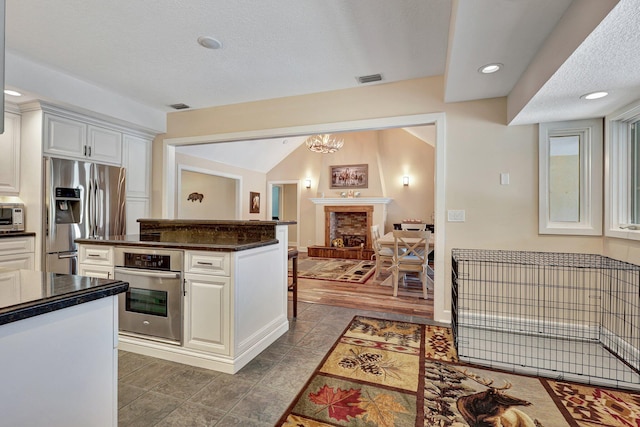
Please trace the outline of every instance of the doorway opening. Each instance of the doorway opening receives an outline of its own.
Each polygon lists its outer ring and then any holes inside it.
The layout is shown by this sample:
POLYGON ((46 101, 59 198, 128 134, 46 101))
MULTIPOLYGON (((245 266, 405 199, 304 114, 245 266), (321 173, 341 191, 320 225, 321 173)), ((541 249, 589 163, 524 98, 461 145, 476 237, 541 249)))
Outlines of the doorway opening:
POLYGON ((446 117, 444 112, 369 119, 278 128, 206 135, 197 137, 166 138, 163 143, 163 171, 162 194, 164 198, 162 204, 162 218, 174 218, 176 206, 176 147, 182 145, 195 145, 221 142, 242 141, 260 138, 293 137, 321 133, 334 133, 354 131, 413 127, 427 125, 435 125, 435 188, 434 225, 436 229, 434 245, 434 263, 435 267, 434 288, 434 320, 447 323, 451 321, 451 309, 447 302, 446 294, 450 291, 450 282, 445 275, 445 213, 446 117))
POLYGON ((299 247, 299 241, 298 225, 300 222, 300 215, 299 190, 298 181, 292 180, 285 180, 283 181, 271 181, 267 183, 268 188, 267 193, 267 212, 270 212, 272 220, 287 221, 296 221, 288 226, 288 245, 299 247))

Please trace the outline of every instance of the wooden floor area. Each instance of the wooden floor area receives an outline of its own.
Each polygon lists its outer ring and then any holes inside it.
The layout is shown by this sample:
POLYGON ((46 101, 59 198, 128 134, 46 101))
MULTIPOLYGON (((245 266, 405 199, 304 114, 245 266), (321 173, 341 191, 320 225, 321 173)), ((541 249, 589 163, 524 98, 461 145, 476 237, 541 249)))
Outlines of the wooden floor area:
MULTIPOLYGON (((409 285, 405 288, 400 284, 398 296, 393 298, 393 290, 391 286, 384 286, 380 284, 391 274, 387 271, 382 271, 378 279, 374 279, 375 273, 363 284, 333 281, 298 278, 298 301, 367 310, 416 316, 433 319, 433 289, 429 289, 429 299, 425 300, 422 297, 422 291, 417 281, 409 281, 409 285)), ((300 259, 306 258, 306 253, 300 253, 300 259)), ((288 296, 291 298, 291 291, 288 296)))

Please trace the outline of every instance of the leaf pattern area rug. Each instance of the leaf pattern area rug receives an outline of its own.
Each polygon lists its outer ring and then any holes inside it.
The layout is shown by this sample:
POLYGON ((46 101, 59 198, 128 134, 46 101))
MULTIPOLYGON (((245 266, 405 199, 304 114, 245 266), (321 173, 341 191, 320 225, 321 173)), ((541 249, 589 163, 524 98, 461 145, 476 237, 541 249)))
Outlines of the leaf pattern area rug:
POLYGON ((635 393, 556 381, 482 368, 458 362, 450 328, 356 316, 338 340, 276 425, 298 427, 346 426, 535 427, 580 426, 640 426, 640 396, 635 393))

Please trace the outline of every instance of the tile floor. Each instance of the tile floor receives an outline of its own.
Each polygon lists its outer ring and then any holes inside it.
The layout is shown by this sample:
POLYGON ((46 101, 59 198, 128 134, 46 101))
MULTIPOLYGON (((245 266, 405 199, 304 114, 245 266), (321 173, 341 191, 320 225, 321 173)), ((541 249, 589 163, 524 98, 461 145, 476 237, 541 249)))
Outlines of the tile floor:
POLYGON ((422 323, 434 323, 428 319, 409 316, 306 303, 300 302, 298 306, 298 318, 290 321, 290 330, 235 375, 226 374, 122 351, 119 355, 119 427, 140 426, 235 426, 252 427, 273 426, 330 348, 346 327, 354 315, 361 315, 422 323))

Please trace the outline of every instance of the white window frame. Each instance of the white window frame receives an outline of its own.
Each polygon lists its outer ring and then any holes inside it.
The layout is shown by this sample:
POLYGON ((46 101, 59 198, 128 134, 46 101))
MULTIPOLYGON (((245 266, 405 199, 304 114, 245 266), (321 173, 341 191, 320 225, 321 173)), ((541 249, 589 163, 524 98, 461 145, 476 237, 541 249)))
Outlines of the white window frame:
POLYGON ((607 202, 605 209, 605 236, 634 240, 640 240, 640 229, 629 228, 629 209, 630 193, 628 176, 630 168, 629 157, 629 140, 631 123, 640 120, 640 100, 617 111, 606 117, 605 126, 605 194, 607 202))
POLYGON ((592 119, 590 120, 582 120, 539 124, 539 234, 586 235, 602 235, 602 178, 603 128, 601 119, 592 119), (551 221, 549 211, 549 165, 550 141, 552 137, 563 137, 565 136, 579 136, 580 142, 580 202, 579 211, 580 219, 576 222, 569 222, 551 221))

